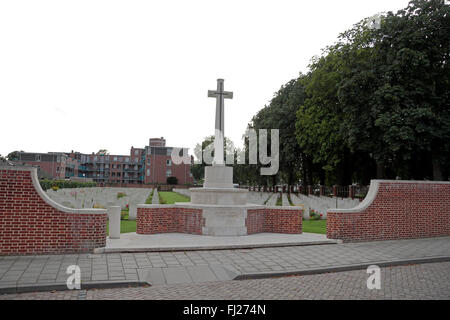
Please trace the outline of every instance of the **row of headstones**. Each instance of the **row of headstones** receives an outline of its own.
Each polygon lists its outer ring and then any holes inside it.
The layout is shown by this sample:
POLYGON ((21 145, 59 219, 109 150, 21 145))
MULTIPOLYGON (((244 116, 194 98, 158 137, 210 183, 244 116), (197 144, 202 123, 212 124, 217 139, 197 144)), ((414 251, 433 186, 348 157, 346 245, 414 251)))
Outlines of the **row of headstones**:
POLYGON ((352 208, 358 206, 360 202, 359 199, 343 198, 345 199, 339 198, 320 197, 312 195, 294 194, 291 193, 290 196, 291 200, 294 205, 298 205, 300 204, 304 205, 304 211, 309 215, 309 209, 311 209, 318 214, 322 214, 322 218, 326 219, 328 209, 339 208, 347 209, 352 208))
POLYGON ((312 195, 295 194, 291 192, 290 197, 291 201, 290 203, 286 193, 281 194, 277 193, 249 191, 248 196, 248 202, 256 204, 265 204, 268 206, 275 206, 280 196, 281 196, 281 206, 291 206, 291 202, 295 206, 303 206, 305 219, 309 219, 309 213, 310 209, 318 214, 322 214, 322 219, 326 219, 328 209, 337 208, 342 208, 346 209, 358 206, 360 202, 359 199, 343 198, 338 198, 320 197, 312 195))
MULTIPOLYGON (((338 198, 320 197, 312 195, 295 194, 291 192, 290 198, 293 205, 298 206, 303 206, 304 210, 304 217, 309 220, 309 210, 311 209, 318 214, 322 214, 322 219, 326 219, 328 209, 337 208, 342 208, 346 209, 358 206, 360 202, 359 199, 343 198, 338 198)), ((271 206, 276 206, 277 201, 280 196, 280 193, 249 191, 248 196, 248 203, 271 206)), ((290 203, 286 193, 281 194, 282 206, 290 206, 290 203)), ((174 189, 172 190, 189 197, 191 192, 187 189, 174 189)))
POLYGON ((67 207, 79 209, 86 208, 120 206, 124 210, 128 205, 130 212, 129 216, 132 218, 135 217, 135 213, 138 204, 144 203, 153 190, 150 188, 118 188, 96 187, 91 188, 80 188, 60 189, 56 191, 51 190, 47 190, 47 193, 51 199, 67 207), (119 198, 118 197, 118 193, 122 193, 125 195, 119 198))

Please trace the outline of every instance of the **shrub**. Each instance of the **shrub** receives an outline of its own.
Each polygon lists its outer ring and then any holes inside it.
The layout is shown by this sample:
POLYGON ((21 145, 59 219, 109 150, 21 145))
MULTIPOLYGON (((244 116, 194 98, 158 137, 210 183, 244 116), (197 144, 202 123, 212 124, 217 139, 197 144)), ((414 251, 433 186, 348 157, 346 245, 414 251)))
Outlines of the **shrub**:
POLYGON ((44 191, 54 187, 57 187, 58 189, 67 188, 72 188, 91 187, 95 187, 97 183, 93 182, 82 182, 66 180, 55 180, 43 179, 39 181, 42 188, 44 191))
POLYGON ((117 193, 117 199, 119 199, 126 196, 126 194, 122 192, 118 192, 120 193, 117 193))
POLYGON ((167 184, 172 185, 176 185, 178 184, 178 180, 175 176, 171 176, 167 178, 167 184))
POLYGON ((323 215, 319 213, 317 213, 312 209, 310 209, 310 220, 318 220, 322 219, 322 217, 323 215))

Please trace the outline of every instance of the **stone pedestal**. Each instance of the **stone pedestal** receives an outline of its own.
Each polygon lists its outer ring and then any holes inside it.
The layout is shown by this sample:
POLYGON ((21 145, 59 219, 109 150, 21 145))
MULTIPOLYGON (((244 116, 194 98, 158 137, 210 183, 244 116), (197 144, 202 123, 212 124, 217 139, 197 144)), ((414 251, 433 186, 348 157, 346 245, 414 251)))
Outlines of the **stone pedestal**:
POLYGON ((228 167, 224 165, 214 165, 205 167, 205 178, 203 188, 233 188, 233 167, 228 167))
POLYGON ((120 231, 121 207, 119 206, 109 206, 107 209, 108 216, 109 220, 109 238, 112 239, 119 239, 120 237, 120 231))
POLYGON ((191 198, 191 203, 194 204, 221 205, 243 205, 247 204, 247 200, 248 190, 244 189, 230 188, 190 188, 191 198))
POLYGON ((202 231, 204 235, 229 236, 246 235, 247 231, 245 222, 248 190, 233 188, 233 168, 222 165, 214 165, 205 168, 205 180, 203 188, 190 188, 191 198, 191 205, 202 208, 205 223, 202 231))

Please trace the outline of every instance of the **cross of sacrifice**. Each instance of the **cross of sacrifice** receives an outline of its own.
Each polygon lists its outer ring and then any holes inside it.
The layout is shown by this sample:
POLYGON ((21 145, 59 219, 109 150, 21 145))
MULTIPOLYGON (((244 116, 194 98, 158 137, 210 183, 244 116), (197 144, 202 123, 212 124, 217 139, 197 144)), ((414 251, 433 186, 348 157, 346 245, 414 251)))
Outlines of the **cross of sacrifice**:
POLYGON ((213 165, 224 165, 224 152, 223 148, 224 144, 224 99, 233 99, 233 92, 224 91, 224 79, 217 79, 217 90, 208 90, 208 97, 216 98, 216 106, 215 125, 214 156, 214 160, 213 165))

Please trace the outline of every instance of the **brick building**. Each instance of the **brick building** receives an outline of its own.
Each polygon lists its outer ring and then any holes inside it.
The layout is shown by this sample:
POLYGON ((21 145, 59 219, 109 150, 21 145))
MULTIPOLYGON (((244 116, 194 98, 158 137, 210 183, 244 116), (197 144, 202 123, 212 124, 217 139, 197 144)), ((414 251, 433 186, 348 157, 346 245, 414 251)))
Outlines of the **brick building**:
POLYGON ((173 176, 177 178, 179 184, 190 184, 194 182, 190 170, 191 164, 181 164, 177 165, 172 162, 171 157, 172 147, 167 147, 165 139, 161 138, 153 138, 149 140, 149 145, 142 148, 137 148, 131 147, 129 155, 109 155, 92 153, 87 154, 71 151, 70 153, 58 152, 41 153, 19 152, 17 162, 39 167, 39 176, 55 179, 88 179, 101 184, 165 184, 168 177, 173 176))

